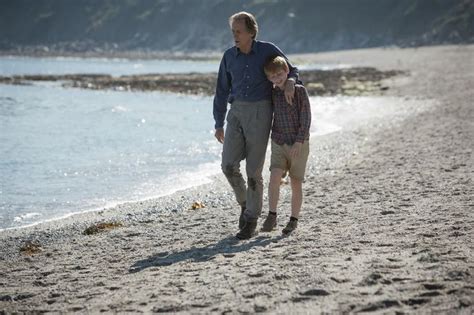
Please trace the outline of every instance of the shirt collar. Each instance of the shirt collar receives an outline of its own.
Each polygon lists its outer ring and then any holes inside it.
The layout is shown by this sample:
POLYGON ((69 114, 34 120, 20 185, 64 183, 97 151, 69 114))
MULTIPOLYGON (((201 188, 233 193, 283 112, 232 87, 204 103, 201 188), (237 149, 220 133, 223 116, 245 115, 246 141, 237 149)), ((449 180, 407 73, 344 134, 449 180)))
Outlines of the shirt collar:
MULTIPOLYGON (((257 52, 258 54, 258 47, 257 42, 258 41, 254 40, 253 39, 252 44, 250 52, 251 54, 252 52, 256 54, 257 52)), ((239 49, 235 46, 234 47, 234 52, 236 57, 240 54, 242 54, 239 49)))

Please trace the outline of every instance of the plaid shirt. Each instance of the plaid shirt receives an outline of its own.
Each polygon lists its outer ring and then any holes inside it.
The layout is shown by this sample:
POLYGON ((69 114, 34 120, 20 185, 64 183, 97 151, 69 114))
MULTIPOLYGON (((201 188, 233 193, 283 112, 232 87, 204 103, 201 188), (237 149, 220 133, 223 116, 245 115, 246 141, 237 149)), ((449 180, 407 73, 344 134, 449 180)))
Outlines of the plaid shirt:
POLYGON ((309 140, 309 132, 311 121, 311 111, 309 99, 307 92, 304 86, 297 84, 295 86, 295 97, 292 105, 289 105, 286 101, 284 91, 276 87, 273 89, 272 96, 274 111, 274 116, 271 139, 280 145, 287 144, 292 145, 296 142, 302 143, 306 140, 309 140))

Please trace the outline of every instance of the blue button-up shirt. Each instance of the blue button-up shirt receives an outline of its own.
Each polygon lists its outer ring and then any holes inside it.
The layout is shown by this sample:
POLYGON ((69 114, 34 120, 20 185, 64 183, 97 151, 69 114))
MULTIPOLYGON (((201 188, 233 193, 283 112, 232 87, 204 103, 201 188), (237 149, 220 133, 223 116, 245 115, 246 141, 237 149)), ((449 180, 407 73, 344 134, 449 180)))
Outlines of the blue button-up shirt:
POLYGON ((271 100, 272 83, 266 77, 263 67, 266 60, 271 56, 282 56, 287 60, 290 71, 289 76, 298 80, 298 69, 290 64, 288 60, 281 50, 272 43, 253 40, 251 51, 247 54, 243 53, 235 46, 226 50, 221 61, 219 69, 215 96, 213 106, 213 112, 216 129, 224 127, 224 122, 227 111, 227 104, 236 100, 248 102, 253 102, 265 100, 271 100))

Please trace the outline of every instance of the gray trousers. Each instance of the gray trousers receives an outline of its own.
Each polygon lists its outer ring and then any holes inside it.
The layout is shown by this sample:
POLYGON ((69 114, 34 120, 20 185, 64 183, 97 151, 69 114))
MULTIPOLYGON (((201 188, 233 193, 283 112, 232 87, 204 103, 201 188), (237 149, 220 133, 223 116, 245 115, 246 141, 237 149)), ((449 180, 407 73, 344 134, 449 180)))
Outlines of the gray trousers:
POLYGON ((263 182, 262 173, 272 120, 272 108, 271 101, 247 102, 234 101, 228 114, 226 119, 227 123, 223 148, 222 161, 222 170, 234 191, 238 203, 246 208, 244 216, 247 221, 256 221, 260 215, 262 210, 263 188, 263 182), (246 161, 247 185, 240 171, 240 162, 245 159, 246 161))

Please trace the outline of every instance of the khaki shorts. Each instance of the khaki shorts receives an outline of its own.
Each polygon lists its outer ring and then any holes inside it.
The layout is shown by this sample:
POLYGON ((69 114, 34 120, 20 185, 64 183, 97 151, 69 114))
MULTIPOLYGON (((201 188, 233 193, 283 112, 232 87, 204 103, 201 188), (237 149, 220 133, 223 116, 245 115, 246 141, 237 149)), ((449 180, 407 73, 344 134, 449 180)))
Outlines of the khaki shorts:
POLYGON ((296 159, 292 159, 289 154, 291 146, 286 144, 282 145, 279 145, 272 140, 271 145, 271 160, 270 171, 275 168, 281 169, 285 171, 289 171, 289 176, 294 179, 303 180, 304 178, 306 166, 309 154, 309 141, 307 140, 303 143, 300 155, 296 159))

